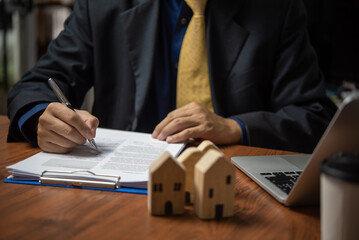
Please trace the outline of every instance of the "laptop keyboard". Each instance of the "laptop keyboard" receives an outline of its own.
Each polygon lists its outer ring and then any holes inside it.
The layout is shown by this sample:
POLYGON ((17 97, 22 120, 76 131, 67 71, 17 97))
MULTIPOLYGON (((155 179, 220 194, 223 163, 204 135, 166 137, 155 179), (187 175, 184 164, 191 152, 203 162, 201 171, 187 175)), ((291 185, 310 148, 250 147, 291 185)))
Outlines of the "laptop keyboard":
POLYGON ((292 171, 288 172, 273 172, 259 173, 278 187, 284 192, 288 194, 290 192, 302 171, 292 171))

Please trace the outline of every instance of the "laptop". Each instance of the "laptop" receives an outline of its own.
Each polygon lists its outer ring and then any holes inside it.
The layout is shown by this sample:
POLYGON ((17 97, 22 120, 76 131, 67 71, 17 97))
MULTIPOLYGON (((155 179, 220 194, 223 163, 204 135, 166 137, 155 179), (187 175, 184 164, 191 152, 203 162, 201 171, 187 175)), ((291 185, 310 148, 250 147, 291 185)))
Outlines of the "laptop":
POLYGON ((321 161, 333 154, 340 152, 359 152, 359 92, 355 92, 347 97, 340 106, 314 150, 312 154, 277 155, 259 156, 244 156, 231 158, 233 164, 259 185, 278 201, 287 206, 312 205, 319 204, 320 196, 320 167, 321 161))

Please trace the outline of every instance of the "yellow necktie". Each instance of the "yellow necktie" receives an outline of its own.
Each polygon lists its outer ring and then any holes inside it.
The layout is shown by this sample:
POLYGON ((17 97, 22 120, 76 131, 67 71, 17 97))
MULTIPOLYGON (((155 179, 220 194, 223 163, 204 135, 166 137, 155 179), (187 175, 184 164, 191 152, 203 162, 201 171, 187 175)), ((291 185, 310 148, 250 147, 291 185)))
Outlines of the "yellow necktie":
POLYGON ((210 110, 213 111, 209 81, 207 53, 205 31, 205 18, 204 13, 207 0, 185 0, 194 13, 185 34, 180 53, 177 80, 177 108, 181 107, 193 101, 198 103, 210 110))

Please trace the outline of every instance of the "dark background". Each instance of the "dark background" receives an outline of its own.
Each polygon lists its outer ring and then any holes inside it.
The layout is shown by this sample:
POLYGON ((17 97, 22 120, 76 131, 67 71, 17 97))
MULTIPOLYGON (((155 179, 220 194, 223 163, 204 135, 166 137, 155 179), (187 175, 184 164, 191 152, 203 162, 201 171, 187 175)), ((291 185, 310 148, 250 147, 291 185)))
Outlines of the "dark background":
MULTIPOLYGON (((319 64, 329 86, 335 89, 341 87, 343 82, 355 84, 357 89, 359 88, 359 0, 303 0, 307 9, 308 17, 308 30, 311 41, 318 55, 319 64)), ((18 11, 23 14, 35 8, 38 8, 38 24, 37 29, 46 31, 46 22, 42 18, 46 9, 55 5, 66 7, 70 7, 74 0, 68 0, 64 1, 58 0, 8 0, 8 11, 18 11)), ((40 39, 41 41, 38 40, 38 58, 46 51, 48 43, 52 39, 40 39)), ((9 13, 7 26, 11 28, 11 18, 9 13)), ((2 21, 5 16, 4 13, 0 20, 0 27, 3 29, 2 21)), ((1 6, 5 0, 0 0, 1 6)))
POLYGON ((320 66, 328 84, 336 86, 341 86, 344 82, 355 83, 357 90, 359 87, 359 0, 304 0, 308 15, 308 30, 310 37, 312 43, 317 52, 320 66))

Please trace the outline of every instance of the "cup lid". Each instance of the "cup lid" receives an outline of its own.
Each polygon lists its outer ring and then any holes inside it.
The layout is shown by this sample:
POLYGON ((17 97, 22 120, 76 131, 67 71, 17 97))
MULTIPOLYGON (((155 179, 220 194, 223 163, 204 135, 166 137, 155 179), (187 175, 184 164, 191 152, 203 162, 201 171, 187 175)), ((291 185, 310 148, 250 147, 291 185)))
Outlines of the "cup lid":
POLYGON ((348 181, 357 182, 359 182, 359 153, 339 153, 331 156, 323 161, 321 165, 321 171, 326 174, 332 177, 337 178, 348 181))

